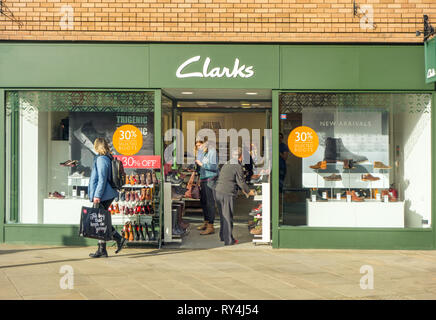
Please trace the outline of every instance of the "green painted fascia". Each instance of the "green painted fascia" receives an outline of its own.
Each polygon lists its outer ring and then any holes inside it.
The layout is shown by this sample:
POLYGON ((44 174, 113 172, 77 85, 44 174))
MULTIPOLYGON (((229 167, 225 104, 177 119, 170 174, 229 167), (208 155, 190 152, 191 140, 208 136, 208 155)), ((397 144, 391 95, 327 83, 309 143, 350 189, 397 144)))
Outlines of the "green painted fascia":
POLYGON ((332 90, 336 89, 349 90, 433 90, 433 86, 427 85, 422 72, 425 68, 423 46, 373 45, 282 45, 280 49, 280 89, 313 89, 332 90))
POLYGON ((5 91, 2 89, 0 89, 0 149, 0 153, 1 157, 0 162, 0 243, 4 243, 4 227, 5 221, 6 201, 5 197, 6 165, 5 167, 6 161, 6 150, 5 145, 6 141, 5 122, 5 91))
POLYGON ((243 44, 150 44, 150 86, 157 88, 229 88, 252 89, 271 89, 279 87, 279 46, 267 44, 255 45, 243 44), (209 71, 219 66, 221 72, 225 66, 232 71, 235 63, 235 59, 238 58, 240 62, 239 66, 245 65, 254 67, 254 75, 248 78, 234 77, 200 77, 176 78, 176 70, 187 60, 197 56, 201 57, 199 61, 193 62, 184 69, 184 73, 202 72, 204 62, 208 56, 210 59, 209 71))
POLYGON ((399 230, 393 229, 356 229, 352 228, 348 229, 330 228, 288 227, 282 226, 278 229, 279 235, 280 248, 319 249, 369 249, 392 250, 430 250, 434 249, 434 237, 432 229, 403 229, 399 230))
POLYGON ((90 88, 104 87, 109 88, 149 88, 149 46, 144 44, 88 44, 78 43, 74 44, 60 43, 18 43, 2 42, 0 48, 0 87, 60 87, 69 88, 73 87, 90 88))

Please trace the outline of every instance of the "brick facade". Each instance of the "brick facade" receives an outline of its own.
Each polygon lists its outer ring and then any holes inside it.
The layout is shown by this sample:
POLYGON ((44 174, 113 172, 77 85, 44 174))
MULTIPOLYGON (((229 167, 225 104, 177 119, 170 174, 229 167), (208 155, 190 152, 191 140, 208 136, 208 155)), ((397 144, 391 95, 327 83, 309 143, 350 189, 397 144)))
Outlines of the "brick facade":
POLYGON ((367 28, 368 24, 361 25, 361 17, 354 16, 353 7, 353 0, 86 0, 3 0, 3 11, 9 16, 14 15, 16 22, 0 14, 0 40, 70 40, 93 41, 194 41, 215 42, 219 41, 244 42, 422 42, 422 37, 415 37, 415 30, 423 30, 423 14, 429 15, 431 23, 436 27, 436 0, 354 0, 362 8, 366 5, 372 5, 373 11, 374 29, 367 28), (69 4, 73 11, 74 25, 65 24, 61 27, 60 21, 67 16, 70 9, 63 7, 69 4))

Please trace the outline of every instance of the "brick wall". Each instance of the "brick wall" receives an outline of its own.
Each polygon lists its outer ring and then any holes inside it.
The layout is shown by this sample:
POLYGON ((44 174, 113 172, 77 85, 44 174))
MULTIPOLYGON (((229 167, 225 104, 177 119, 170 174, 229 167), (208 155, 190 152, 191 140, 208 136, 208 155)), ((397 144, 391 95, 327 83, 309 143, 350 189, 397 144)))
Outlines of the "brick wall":
POLYGON ((362 8, 366 5, 371 5, 373 9, 373 30, 368 23, 361 24, 361 18, 353 15, 353 0, 86 0, 3 0, 3 11, 10 17, 13 13, 14 21, 4 15, 0 15, 0 40, 24 40, 145 41, 189 41, 278 42, 422 42, 422 37, 415 37, 415 31, 423 28, 423 14, 429 15, 431 23, 436 27, 436 0, 354 0, 362 8), (75 20, 67 19, 69 11, 75 20), (65 22, 62 26, 60 22, 63 17, 65 22), (67 21, 74 21, 73 25, 69 25, 67 21), (68 4, 72 9, 64 8, 68 4))

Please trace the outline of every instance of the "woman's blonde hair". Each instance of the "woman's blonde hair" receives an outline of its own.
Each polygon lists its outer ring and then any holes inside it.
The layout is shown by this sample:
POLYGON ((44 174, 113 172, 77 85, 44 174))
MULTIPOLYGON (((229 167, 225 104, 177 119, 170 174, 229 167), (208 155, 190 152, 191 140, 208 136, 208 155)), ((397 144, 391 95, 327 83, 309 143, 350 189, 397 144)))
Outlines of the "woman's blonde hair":
POLYGON ((97 138, 94 142, 94 148, 96 152, 100 155, 110 155, 111 153, 111 151, 108 143, 105 139, 100 137, 101 138, 97 138))

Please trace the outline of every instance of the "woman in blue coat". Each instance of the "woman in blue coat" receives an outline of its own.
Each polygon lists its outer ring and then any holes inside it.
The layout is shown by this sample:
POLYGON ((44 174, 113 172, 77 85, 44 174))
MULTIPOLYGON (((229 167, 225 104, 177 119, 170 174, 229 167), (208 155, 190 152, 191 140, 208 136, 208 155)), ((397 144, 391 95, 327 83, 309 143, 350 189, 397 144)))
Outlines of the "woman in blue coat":
MULTIPOLYGON (((112 179, 112 162, 113 157, 111 153, 109 145, 104 138, 97 138, 94 142, 94 148, 97 153, 94 159, 88 189, 89 200, 94 203, 95 206, 108 210, 108 209, 112 202, 118 195, 118 194, 111 186, 110 180, 112 179)), ((99 240, 98 249, 95 253, 89 255, 90 257, 97 258, 102 256, 107 258, 106 242, 102 240, 99 240)), ((117 244, 117 249, 115 253, 120 252, 125 241, 125 240, 112 226, 113 238, 117 244)))

